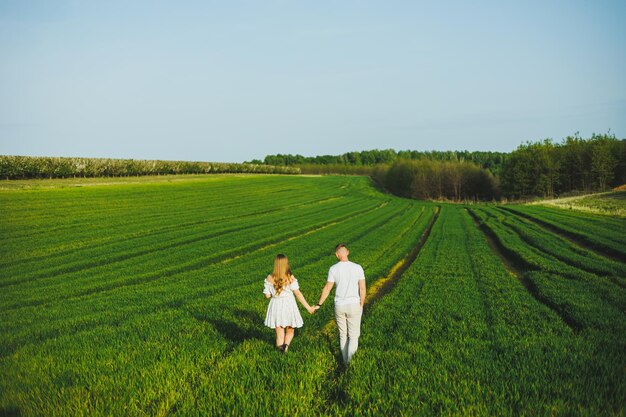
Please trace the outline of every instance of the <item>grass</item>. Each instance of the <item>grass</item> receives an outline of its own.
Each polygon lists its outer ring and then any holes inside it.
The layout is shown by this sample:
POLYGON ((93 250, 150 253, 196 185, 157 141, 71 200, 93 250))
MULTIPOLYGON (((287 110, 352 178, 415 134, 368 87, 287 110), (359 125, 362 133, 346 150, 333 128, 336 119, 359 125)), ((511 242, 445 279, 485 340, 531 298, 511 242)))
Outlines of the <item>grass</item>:
POLYGON ((0 415, 156 415, 333 415, 619 415, 624 413, 626 349, 624 263, 615 258, 623 238, 623 219, 536 206, 467 206, 402 199, 378 192, 366 178, 331 176, 216 175, 150 178, 41 180, 0 184, 0 415), (334 258, 332 250, 338 241, 348 242, 354 261, 363 264, 370 293, 364 313, 359 351, 347 370, 341 364, 333 322, 332 299, 312 317, 302 310, 306 325, 298 331, 287 356, 273 351, 273 331, 262 324, 267 305, 261 285, 277 253, 286 253, 307 300, 315 303, 334 258))
POLYGON ((538 205, 549 206, 582 212, 613 216, 617 216, 622 218, 626 218, 626 191, 611 191, 587 195, 567 197, 537 201, 529 204, 532 205, 538 205))

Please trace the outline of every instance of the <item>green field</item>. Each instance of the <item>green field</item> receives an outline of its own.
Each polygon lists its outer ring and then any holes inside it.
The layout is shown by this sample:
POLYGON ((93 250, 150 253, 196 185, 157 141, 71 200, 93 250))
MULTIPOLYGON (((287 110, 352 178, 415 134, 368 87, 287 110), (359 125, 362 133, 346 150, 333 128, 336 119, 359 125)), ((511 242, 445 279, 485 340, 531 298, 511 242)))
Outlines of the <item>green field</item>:
POLYGON ((457 415, 624 415, 626 400, 626 219, 540 206, 457 205, 402 199, 379 192, 366 177, 234 176, 209 175, 115 180, 64 180, 0 183, 0 415, 43 416, 248 415, 252 416, 457 415), (263 282, 277 253, 286 253, 306 299, 316 302, 334 259, 333 248, 340 240, 349 244, 352 260, 363 265, 370 292, 364 312, 359 349, 347 370, 342 365, 332 322, 332 298, 312 317, 302 309, 304 322, 286 356, 274 351, 274 331, 262 325, 268 301, 262 296, 263 282))
POLYGON ((621 217, 626 219, 626 191, 611 191, 607 192, 599 193, 594 194, 537 201, 532 204, 556 207, 571 210, 621 217))

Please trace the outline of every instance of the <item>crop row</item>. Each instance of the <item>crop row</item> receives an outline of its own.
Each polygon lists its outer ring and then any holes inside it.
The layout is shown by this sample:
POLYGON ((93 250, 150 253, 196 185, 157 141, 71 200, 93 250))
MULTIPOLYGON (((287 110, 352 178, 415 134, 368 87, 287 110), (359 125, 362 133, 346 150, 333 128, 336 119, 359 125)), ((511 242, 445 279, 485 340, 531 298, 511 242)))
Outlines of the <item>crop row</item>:
MULTIPOLYGON (((599 275, 608 277, 622 287, 626 287, 626 264, 612 260, 575 244, 565 238, 547 231, 531 221, 520 215, 514 215, 512 211, 498 209, 498 219, 516 233, 528 245, 536 248, 543 252, 552 256, 567 265, 599 275)), ((496 213, 495 209, 490 208, 486 211, 496 213)))
POLYGON ((506 222, 501 216, 492 209, 481 208, 470 211, 491 231, 507 256, 519 265, 523 274, 522 279, 526 280, 531 292, 561 315, 563 319, 577 330, 586 329, 603 329, 610 332, 623 328, 626 303, 626 290, 606 277, 602 277, 567 264, 540 248, 529 246, 506 222), (538 273, 526 273, 533 270, 538 273), (552 279, 545 279, 548 275, 552 279))
MULTIPOLYGON (((209 188, 204 193, 222 195, 225 202, 217 200, 205 201, 200 192, 189 193, 195 195, 196 199, 191 201, 172 199, 174 203, 164 208, 165 202, 149 203, 150 210, 145 210, 148 203, 143 195, 135 195, 122 203, 116 197, 113 189, 110 196, 105 190, 99 190, 89 202, 70 193, 57 197, 58 192, 52 194, 47 207, 37 211, 41 213, 51 213, 51 219, 31 221, 25 226, 20 223, 24 209, 6 207, 10 215, 5 216, 2 226, 2 235, 7 243, 10 238, 11 246, 11 259, 20 254, 23 259, 34 250, 39 252, 57 250, 83 244, 96 238, 99 243, 109 241, 113 238, 124 238, 122 234, 144 232, 167 225, 183 226, 187 220, 196 223, 200 221, 221 221, 246 217, 255 212, 270 212, 301 204, 305 204, 330 198, 341 198, 343 194, 333 195, 326 189, 312 189, 307 192, 279 193, 277 197, 265 203, 267 197, 259 196, 250 189, 247 194, 242 195, 209 188), (102 212, 95 214, 88 212, 100 207, 102 212), (12 228, 18 228, 19 233, 12 232, 12 228), (33 240, 39 244, 33 249, 33 240), (72 204, 70 209, 64 206, 72 204), (115 209, 120 206, 124 210, 115 209), (112 200, 117 204, 110 204, 112 200)), ((167 189, 154 186, 151 194, 153 199, 161 198, 167 189)), ((265 187, 256 187, 269 193, 272 183, 265 187)))
POLYGON ((613 257, 622 262, 626 261, 626 219, 614 218, 598 215, 574 212, 570 213, 565 210, 545 207, 516 205, 507 207, 507 209, 540 223, 572 238, 580 240, 584 244, 601 252, 613 257))
POLYGON ((172 232, 181 233, 202 226, 208 228, 215 224, 241 223, 251 217, 257 219, 271 213, 278 214, 284 211, 316 205, 322 205, 330 203, 336 203, 343 199, 342 197, 322 198, 322 199, 282 206, 276 209, 257 212, 252 212, 216 219, 199 214, 190 215, 186 212, 176 217, 176 223, 172 222, 148 224, 144 222, 137 224, 128 225, 122 232, 115 234, 110 232, 106 234, 92 230, 78 241, 65 242, 59 245, 54 245, 39 247, 34 251, 27 243, 23 251, 12 251, 11 257, 0 262, 0 266, 14 265, 18 262, 21 267, 28 263, 35 263, 44 260, 48 261, 50 257, 60 257, 75 254, 81 251, 98 250, 115 246, 121 242, 140 241, 170 236, 172 232))
MULTIPOLYGON (((336 340, 328 340, 322 330, 332 318, 332 301, 313 317, 305 317, 305 327, 290 348, 297 359, 284 359, 267 353, 267 346, 272 339, 259 336, 234 342, 232 351, 220 358, 198 381, 193 394, 194 402, 199 404, 199 410, 185 409, 192 415, 233 413, 250 415, 268 413, 298 415, 325 414, 333 400, 333 388, 340 359, 336 340), (289 387, 279 402, 254 400, 263 397, 267 386, 282 386, 289 387), (250 364, 244 367, 242 363, 250 364)), ((385 227, 350 245, 355 260, 363 265, 366 272, 366 280, 370 286, 386 273, 400 257, 406 256, 407 245, 401 251, 399 247, 382 257, 377 254, 381 247, 390 248, 399 227, 390 223, 385 227)), ((250 322, 239 318, 256 315, 262 316, 263 309, 245 310, 243 306, 234 305, 229 308, 222 306, 223 312, 218 322, 231 324, 231 328, 239 329, 234 334, 253 328, 250 322)), ((425 207, 425 213, 415 210, 406 214, 414 219, 404 238, 411 247, 417 242, 434 215, 434 207, 425 207)), ((315 289, 321 289, 328 267, 328 260, 307 265, 298 273, 321 276, 315 289)), ((184 308, 197 316, 199 310, 207 306, 199 301, 184 308)), ((212 310, 201 317, 213 317, 216 313, 212 310)), ((306 295, 310 293, 308 284, 303 290, 306 295)))
POLYGON ((231 222, 213 222, 209 225, 201 224, 190 230, 181 231, 174 229, 156 239, 152 236, 145 239, 122 240, 111 245, 101 246, 88 250, 78 250, 65 256, 46 259, 38 264, 16 265, 13 269, 6 268, 7 277, 11 277, 14 269, 21 270, 19 282, 28 282, 45 278, 59 281, 61 274, 90 270, 90 276, 97 276, 100 269, 109 274, 112 266, 119 266, 127 274, 134 274, 142 271, 159 269, 169 265, 170 256, 178 256, 176 252, 186 248, 192 248, 194 252, 188 252, 189 258, 200 259, 204 256, 214 257, 223 252, 232 252, 240 246, 250 245, 256 241, 265 242, 273 237, 268 235, 268 229, 273 228, 276 234, 288 234, 295 230, 302 230, 302 220, 308 225, 316 226, 334 220, 340 215, 344 217, 353 213, 375 207, 375 203, 369 203, 365 201, 353 201, 345 203, 307 207, 299 210, 300 216, 287 217, 282 213, 270 214, 244 222, 235 220, 231 222), (143 260, 157 264, 143 264, 143 260), (245 232, 246 240, 239 238, 245 232), (158 252, 161 256, 155 257, 158 252))
MULTIPOLYGON (((181 271, 177 274, 169 276, 156 276, 159 280, 151 283, 150 287, 146 287, 146 292, 141 295, 146 295, 147 300, 151 298, 149 292, 153 292, 156 297, 161 296, 163 292, 159 286, 154 286, 153 284, 163 281, 164 285, 168 286, 174 283, 182 285, 186 293, 193 293, 193 289, 195 289, 197 293, 197 288, 190 288, 191 283, 196 286, 200 285, 203 291, 210 293, 210 289, 206 287, 203 280, 199 282, 198 278, 201 278, 202 274, 206 274, 206 269, 199 269, 195 275, 200 275, 196 278, 192 278, 189 273, 191 271, 181 271)), ((55 319, 56 314, 47 314, 54 310, 54 304, 47 306, 46 310, 42 311, 41 317, 37 317, 37 321, 42 323, 41 328, 46 331, 54 333, 54 325, 44 318, 49 317, 55 319)), ((120 309, 122 310, 126 307, 128 307, 128 301, 127 294, 121 293, 118 291, 114 291, 114 288, 111 288, 111 297, 107 297, 106 303, 113 301, 111 298, 117 296, 120 309)), ((15 311, 16 319, 10 321, 14 324, 19 323, 19 317, 29 317, 29 315, 24 308, 15 311)), ((362 218, 358 218, 359 221, 363 222, 362 229, 367 229, 369 224, 375 218, 369 219, 367 215, 362 218)), ((215 287, 220 291, 225 291, 228 289, 228 285, 224 285, 224 283, 220 281, 215 281, 215 287)), ((85 314, 81 311, 78 315, 77 319, 79 322, 89 320, 89 314, 85 314)), ((62 313, 70 312, 72 308, 67 308, 74 303, 69 303, 67 301, 62 303, 65 308, 62 313)), ((82 303, 91 303, 97 301, 92 296, 86 299, 82 299, 82 303)), ((354 224, 347 224, 347 230, 356 230, 354 224)), ((219 275, 221 272, 218 264, 215 272, 219 275)), ((167 295, 172 295, 171 288, 167 287, 168 290, 167 295)), ((253 258, 248 255, 244 260, 253 260, 253 258)), ((122 288, 128 284, 128 283, 121 282, 122 288)), ((80 307, 81 300, 77 299, 77 303, 80 307)), ((176 302, 171 300, 167 303, 174 303, 176 302)), ((357 219, 352 223, 358 224, 357 219)), ((386 221, 387 219, 383 217, 382 221, 386 221)), ((61 323, 56 323, 62 326, 65 324, 61 323)), ((389 209, 393 209, 391 205, 389 205, 389 209)), ((135 302, 140 303, 139 299, 135 302)), ((131 295, 135 295, 134 291, 131 295)), ((265 263, 268 261, 265 258, 265 263)), ((113 307, 110 304, 109 307, 113 307)), ((33 312, 29 313, 33 315, 33 312)))
POLYGON ((597 255, 508 210, 482 206, 466 210, 458 205, 435 204, 396 198, 376 192, 363 177, 260 177, 255 180, 230 178, 160 186, 135 185, 0 194, 0 202, 9 202, 11 215, 0 219, 0 230, 10 230, 11 236, 0 240, 4 252, 0 302, 0 410, 17 410, 24 415, 328 415, 620 415, 626 395, 623 373, 625 338, 623 265, 597 255), (316 302, 334 258, 333 246, 341 240, 349 245, 352 260, 364 266, 368 288, 375 288, 401 260, 410 259, 391 289, 365 308, 359 350, 349 368, 343 371, 336 338, 325 331, 333 319, 332 296, 313 317, 303 311, 305 326, 297 331, 287 356, 273 351, 274 332, 262 325, 268 301, 260 293, 276 252, 286 254, 308 302, 316 302), (498 254, 513 264, 514 276, 508 273, 498 254), (416 258, 408 256, 428 236, 416 258), (23 219, 15 211, 22 205, 28 215, 23 219), (28 237, 33 231, 32 252, 29 257, 28 237), (40 226, 39 214, 46 214, 46 224, 40 226), (495 241, 495 252, 488 244, 487 236, 495 241), (281 392, 280 401, 267 392, 281 392))
MULTIPOLYGON (((54 339, 47 338, 44 343, 23 345, 15 358, 30 358, 31 353, 41 359, 53 351, 58 359, 47 368, 54 380, 34 385, 51 390, 61 384, 73 393, 57 397, 52 403, 37 397, 28 397, 31 409, 50 412, 68 407, 68 402, 80 400, 103 413, 107 410, 97 399, 114 397, 129 400, 119 402, 130 408, 116 411, 131 414, 141 411, 154 412, 168 402, 168 394, 175 385, 178 395, 199 395, 202 390, 180 386, 180 368, 190 373, 188 383, 199 383, 210 369, 199 368, 199 363, 213 363, 235 352, 241 341, 260 342, 255 337, 265 338, 259 345, 259 353, 266 354, 271 333, 258 333, 259 324, 247 325, 252 320, 262 321, 261 314, 250 310, 250 299, 259 299, 253 305, 261 311, 266 303, 259 297, 263 274, 258 272, 270 268, 272 254, 279 250, 290 254, 306 295, 313 282, 306 279, 309 264, 314 265, 322 276, 315 286, 322 285, 325 277, 320 271, 327 269, 332 245, 339 239, 354 242, 355 254, 384 245, 397 237, 397 229, 406 230, 406 222, 414 222, 421 214, 421 209, 408 211, 409 203, 393 202, 372 213, 371 220, 364 215, 308 235, 301 239, 296 238, 228 263, 221 269, 215 268, 205 282, 186 276, 179 276, 179 281, 165 282, 145 288, 145 292, 121 292, 85 299, 67 300, 58 306, 50 305, 47 314, 51 316, 78 307, 73 312, 78 318, 99 307, 98 299, 102 298, 103 307, 111 302, 102 313, 103 321, 95 326, 84 327, 78 332, 58 332, 54 339), (142 376, 141 381, 127 381, 128 373, 142 376), (63 365, 64 359, 74 361, 73 365, 63 365), (233 298, 233 288, 238 288, 238 297, 233 298), (117 356, 117 352, 127 352, 123 357, 117 356), (107 368, 106 363, 114 364, 114 368, 107 368), (189 329, 189 335, 185 338, 185 329, 189 329), (172 352, 164 358, 163 352, 172 352), (126 382, 120 385, 119 378, 126 382)), ((45 320, 40 330, 54 328, 54 321, 45 320)), ((11 389, 12 394, 32 392, 33 386, 29 390, 11 389)), ((67 331, 81 323, 65 323, 67 331)), ((314 367, 319 362, 310 362, 308 367, 314 367)), ((319 379, 312 379, 311 384, 319 383, 319 379)), ((21 369, 18 364, 10 369, 21 369)))
MULTIPOLYGON (((29 375, 14 386, 3 386, 3 400, 27 404, 26 411, 51 415, 70 408, 76 402, 99 413, 126 414, 153 413, 191 393, 204 403, 204 411, 223 404, 199 397, 206 388, 199 388, 212 372, 214 377, 227 378, 219 372, 220 364, 230 362, 231 355, 239 356, 240 348, 251 343, 258 345, 256 353, 265 358, 271 345, 271 332, 259 331, 266 302, 260 295, 263 278, 271 267, 271 259, 278 250, 288 254, 305 293, 311 299, 325 281, 325 273, 332 262, 332 248, 338 240, 348 240, 354 253, 354 259, 365 266, 370 280, 398 260, 432 215, 432 210, 414 202, 397 200, 386 202, 381 198, 375 203, 359 203, 365 210, 341 221, 346 212, 338 208, 323 226, 302 234, 292 223, 285 226, 293 233, 282 239, 277 232, 280 222, 265 230, 272 242, 252 251, 237 249, 240 253, 204 268, 181 271, 144 284, 131 286, 125 285, 75 298, 51 300, 40 306, 26 306, 3 312, 3 330, 3 381, 9 381, 15 372, 29 375), (119 409, 102 399, 120 398, 119 409), (52 353, 56 359, 51 362, 45 361, 52 353), (379 248, 385 248, 383 257, 379 248), (42 379, 42 373, 51 377, 42 379)), ((329 366, 335 367, 334 359, 329 362, 327 347, 323 338, 316 338, 322 350, 311 350, 310 355, 322 354, 329 366)), ((321 325, 330 319, 330 309, 307 320, 307 326, 321 325)), ((305 398, 312 399, 321 382, 320 378, 312 378, 305 398)), ((257 386, 257 395, 264 384, 263 374, 251 375, 257 386)), ((300 217, 301 226, 313 226, 310 218, 300 217)), ((232 232, 246 244, 247 232, 232 232)), ((316 360, 306 364, 311 370, 320 363, 316 360)), ((68 283, 74 283, 79 276, 67 276, 68 283)), ((235 392, 246 388, 243 382, 235 392)), ((299 336, 293 350, 298 351, 299 336)), ((277 358, 267 358, 278 365, 277 358)), ((270 377, 277 383, 278 374, 270 377)), ((98 278, 108 282, 107 275, 98 278)), ((303 377, 296 372, 292 378, 303 377)), ((306 355, 303 342, 301 352, 306 355)))
POLYGON ((509 274, 466 212, 460 207, 444 206, 438 220, 418 257, 394 289, 373 307, 364 320, 359 350, 347 372, 339 377, 340 401, 331 405, 329 414, 346 415, 513 415, 576 414, 597 415, 618 413, 622 406, 626 387, 623 383, 619 344, 601 339, 604 333, 589 332, 583 337, 575 335, 552 310, 532 297, 521 283, 509 274))
POLYGON ((124 286, 133 286, 146 283, 153 283, 157 280, 167 277, 196 270, 204 270, 215 264, 243 253, 249 254, 274 243, 295 236, 299 236, 375 210, 376 206, 365 206, 353 203, 339 218, 326 218, 323 213, 281 221, 279 226, 274 223, 266 223, 248 230, 237 230, 227 234, 219 234, 211 239, 190 241, 183 250, 178 248, 167 253, 157 250, 142 251, 135 256, 122 256, 116 259, 104 256, 91 263, 80 263, 75 270, 71 265, 59 267, 51 283, 47 278, 42 286, 40 280, 27 282, 16 287, 11 287, 12 300, 2 308, 13 308, 29 305, 35 305, 59 299, 83 296, 124 286), (245 240, 240 239, 242 235, 246 236, 245 240))

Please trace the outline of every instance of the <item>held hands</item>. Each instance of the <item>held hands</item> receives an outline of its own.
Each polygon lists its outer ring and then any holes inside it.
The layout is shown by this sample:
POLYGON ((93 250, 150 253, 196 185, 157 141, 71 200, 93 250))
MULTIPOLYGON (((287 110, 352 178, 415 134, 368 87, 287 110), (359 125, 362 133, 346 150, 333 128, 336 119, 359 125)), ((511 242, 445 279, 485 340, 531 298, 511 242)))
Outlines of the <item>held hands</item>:
POLYGON ((315 313, 316 310, 320 308, 320 306, 316 305, 315 306, 311 306, 307 309, 308 311, 311 315, 315 313))

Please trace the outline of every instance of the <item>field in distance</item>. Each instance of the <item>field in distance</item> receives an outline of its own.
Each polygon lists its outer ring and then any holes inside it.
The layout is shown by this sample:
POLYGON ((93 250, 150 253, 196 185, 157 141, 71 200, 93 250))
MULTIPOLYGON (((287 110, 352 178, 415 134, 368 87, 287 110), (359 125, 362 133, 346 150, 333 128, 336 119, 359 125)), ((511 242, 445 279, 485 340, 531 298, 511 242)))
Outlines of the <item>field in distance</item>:
POLYGON ((535 205, 458 205, 403 199, 379 192, 366 177, 242 175, 193 176, 151 178, 0 181, 0 415, 121 415, 128 416, 161 415, 334 415, 623 415, 626 392, 626 222, 624 218, 535 205), (370 294, 364 312, 359 349, 348 369, 342 368, 333 323, 332 298, 312 317, 302 309, 304 322, 286 356, 273 350, 274 332, 262 325, 267 303, 261 292, 276 253, 286 253, 306 299, 316 302, 334 259, 334 244, 347 242, 352 260, 363 265, 370 294))
POLYGON ((559 207, 560 208, 606 215, 626 218, 626 189, 619 191, 614 191, 553 199, 541 200, 531 204, 559 207))

